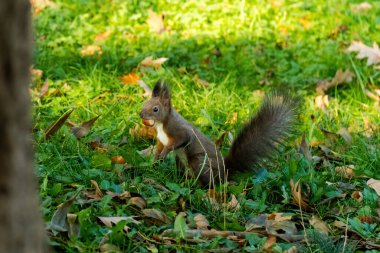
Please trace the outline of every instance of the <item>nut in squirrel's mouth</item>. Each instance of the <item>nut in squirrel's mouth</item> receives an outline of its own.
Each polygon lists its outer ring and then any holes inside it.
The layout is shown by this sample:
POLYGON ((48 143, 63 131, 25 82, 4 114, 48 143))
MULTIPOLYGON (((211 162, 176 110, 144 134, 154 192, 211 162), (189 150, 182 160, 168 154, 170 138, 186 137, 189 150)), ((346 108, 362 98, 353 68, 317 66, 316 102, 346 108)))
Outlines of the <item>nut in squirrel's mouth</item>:
POLYGON ((149 127, 153 127, 155 123, 155 121, 151 119, 142 119, 142 121, 144 125, 149 127))

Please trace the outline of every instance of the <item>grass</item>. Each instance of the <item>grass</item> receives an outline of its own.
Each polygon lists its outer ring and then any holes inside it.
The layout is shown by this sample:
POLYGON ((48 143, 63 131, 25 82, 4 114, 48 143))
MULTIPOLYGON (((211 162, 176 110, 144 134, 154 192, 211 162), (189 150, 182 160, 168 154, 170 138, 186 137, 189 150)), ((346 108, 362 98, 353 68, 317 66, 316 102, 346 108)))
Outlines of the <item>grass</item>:
MULTIPOLYGON (((302 212, 307 222, 312 213, 323 218, 332 228, 330 237, 319 236, 311 243, 292 244, 278 239, 273 248, 274 252, 282 252, 292 246, 302 247, 311 252, 324 252, 322 240, 343 247, 341 241, 334 240, 345 233, 332 225, 335 220, 351 221, 350 238, 346 251, 365 250, 364 243, 356 245, 354 240, 379 241, 380 227, 372 228, 370 222, 360 222, 366 217, 378 222, 379 198, 373 190, 366 185, 366 179, 358 177, 348 180, 336 172, 335 166, 354 165, 356 174, 379 179, 380 161, 380 139, 378 131, 369 135, 364 131, 365 120, 375 126, 380 124, 379 105, 365 95, 364 89, 378 85, 379 71, 344 51, 354 40, 362 41, 368 45, 380 41, 379 24, 380 3, 374 2, 368 11, 359 13, 353 9, 359 1, 338 0, 334 1, 238 1, 111 1, 57 0, 34 16, 35 41, 34 68, 44 71, 42 77, 31 82, 31 88, 39 92, 46 79, 49 83, 48 94, 40 98, 33 97, 34 132, 37 174, 39 179, 43 215, 47 222, 52 218, 57 206, 84 189, 91 189, 91 180, 97 181, 101 190, 119 193, 126 191, 147 201, 147 208, 161 210, 174 220, 179 210, 178 202, 183 199, 189 223, 197 212, 206 216, 212 228, 241 231, 249 219, 261 213, 292 212, 298 228, 302 232, 299 209, 293 203, 289 180, 301 180, 303 193, 309 196, 313 211, 302 212), (256 90, 286 89, 301 97, 304 103, 299 132, 304 132, 308 143, 329 141, 329 148, 335 155, 327 156, 317 147, 312 148, 311 153, 323 160, 317 164, 309 162, 296 148, 301 139, 291 142, 281 154, 263 164, 259 173, 244 175, 245 179, 227 187, 227 196, 236 195, 242 208, 236 210, 216 207, 205 200, 206 190, 181 175, 175 167, 173 157, 159 164, 140 156, 137 151, 150 146, 151 142, 131 135, 130 130, 140 123, 139 112, 143 104, 142 89, 135 85, 124 85, 119 78, 131 72, 136 73, 151 87, 158 79, 167 79, 173 94, 173 104, 182 115, 214 140, 224 131, 236 132, 257 108, 261 100, 256 90), (44 129, 70 108, 75 108, 69 120, 79 123, 100 115, 89 134, 79 141, 71 134, 69 126, 65 125, 49 140, 44 139, 44 129), (356 76, 352 83, 329 90, 330 106, 324 111, 317 108, 315 86, 318 81, 333 78, 339 68, 351 70, 356 76), (165 14, 165 32, 161 34, 151 32, 146 21, 150 9, 165 14), (330 141, 320 128, 336 133, 342 126, 350 129, 353 140, 351 146, 338 137, 330 141), (139 63, 148 56, 169 58, 160 69, 139 69, 139 63), (89 45, 101 46, 102 55, 83 56, 80 52, 89 45), (106 146, 106 152, 93 151, 87 143, 99 137, 106 146), (364 195, 361 203, 350 197, 354 189, 338 186, 342 183, 348 184, 364 195), (131 169, 111 162, 110 157, 122 155, 131 169), (347 198, 340 198, 320 204, 324 199, 347 193, 347 198), (208 88, 193 80, 195 76, 210 83, 208 88), (110 31, 109 37, 97 41, 95 36, 110 31), (237 122, 230 122, 234 112, 238 114, 237 122), (124 138, 128 141, 123 145, 119 145, 124 138)), ((80 237, 68 237, 64 233, 50 238, 57 251, 76 252, 96 252, 105 241, 124 252, 173 251, 201 251, 222 248, 234 248, 238 251, 263 250, 265 238, 247 237, 244 247, 229 239, 217 238, 196 244, 179 240, 172 245, 161 242, 152 243, 153 237, 174 224, 158 225, 144 221, 142 226, 128 223, 129 233, 123 232, 124 222, 108 229, 97 220, 97 216, 127 216, 140 214, 130 202, 116 200, 106 196, 99 201, 87 203, 81 193, 69 211, 77 215, 81 231, 80 237)), ((306 221, 306 229, 313 229, 306 221)))

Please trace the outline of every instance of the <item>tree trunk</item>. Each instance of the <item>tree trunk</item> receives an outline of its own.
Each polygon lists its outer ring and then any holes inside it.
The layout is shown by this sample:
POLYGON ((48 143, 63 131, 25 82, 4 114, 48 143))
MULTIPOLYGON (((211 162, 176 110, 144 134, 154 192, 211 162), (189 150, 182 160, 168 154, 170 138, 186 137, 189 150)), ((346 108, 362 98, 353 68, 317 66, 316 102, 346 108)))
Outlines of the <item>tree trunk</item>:
POLYGON ((31 62, 31 34, 30 5, 29 0, 0 0, 0 7, 0 252, 46 252, 45 235, 39 210, 36 179, 34 175, 31 127, 30 100, 28 93, 29 69, 31 62))

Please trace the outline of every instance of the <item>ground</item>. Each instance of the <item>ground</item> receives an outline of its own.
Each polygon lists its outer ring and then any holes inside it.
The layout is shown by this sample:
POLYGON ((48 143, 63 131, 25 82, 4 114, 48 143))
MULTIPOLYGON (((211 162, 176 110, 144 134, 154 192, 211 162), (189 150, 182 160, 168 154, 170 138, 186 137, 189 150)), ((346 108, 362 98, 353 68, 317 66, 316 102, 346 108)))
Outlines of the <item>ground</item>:
MULTIPOLYGON (((33 0, 34 40, 35 46, 30 89, 33 104, 34 136, 36 155, 36 170, 39 181, 42 211, 49 229, 51 243, 57 251, 76 252, 118 251, 127 252, 188 252, 221 250, 241 252, 263 251, 276 252, 330 252, 377 252, 380 248, 379 206, 380 152, 379 62, 380 52, 374 44, 380 41, 380 4, 346 0, 276 1, 132 1, 33 0), (153 163, 153 158, 140 152, 153 144, 149 137, 152 133, 142 129, 139 114, 146 97, 137 80, 141 80, 151 88, 158 79, 166 80, 171 89, 174 108, 214 141, 225 132, 233 136, 258 108, 264 93, 279 89, 284 89, 298 97, 302 106, 296 138, 290 139, 277 155, 259 165, 255 172, 235 178, 214 191, 205 190, 194 180, 185 176, 176 168, 173 154, 161 163, 153 163), (209 230, 242 232, 226 236, 213 231, 210 237, 201 235, 209 230), (113 226, 98 217, 116 217, 113 226), (200 226, 199 217, 210 226, 200 226), (95 121, 79 125, 99 116, 95 121), (198 229, 192 237, 190 230, 198 229)), ((229 150, 227 137, 222 152, 229 150)))

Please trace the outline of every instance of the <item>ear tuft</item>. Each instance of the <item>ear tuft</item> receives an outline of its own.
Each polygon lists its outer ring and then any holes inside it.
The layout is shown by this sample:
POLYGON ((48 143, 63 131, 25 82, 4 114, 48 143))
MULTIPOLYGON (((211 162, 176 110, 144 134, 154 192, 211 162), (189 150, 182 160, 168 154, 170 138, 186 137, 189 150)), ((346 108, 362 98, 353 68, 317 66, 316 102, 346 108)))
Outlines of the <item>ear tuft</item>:
POLYGON ((156 97, 160 96, 160 95, 162 88, 162 82, 160 79, 155 85, 152 92, 152 97, 156 97))
POLYGON ((165 84, 167 83, 161 82, 162 86, 161 85, 161 90, 160 95, 162 99, 170 100, 170 91, 167 85, 165 84))

